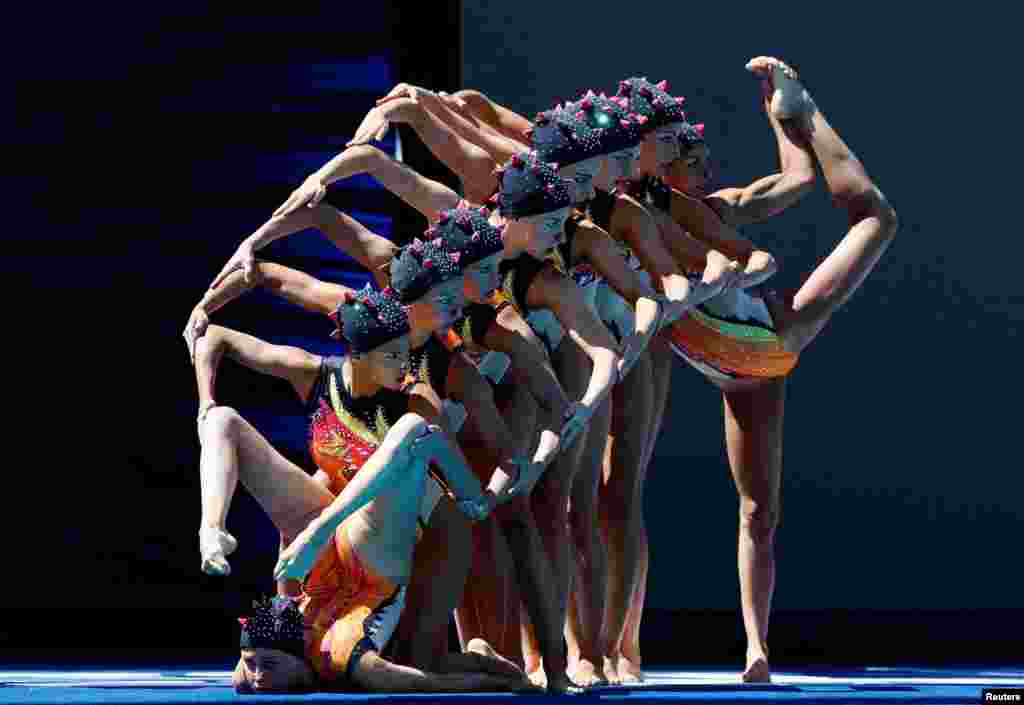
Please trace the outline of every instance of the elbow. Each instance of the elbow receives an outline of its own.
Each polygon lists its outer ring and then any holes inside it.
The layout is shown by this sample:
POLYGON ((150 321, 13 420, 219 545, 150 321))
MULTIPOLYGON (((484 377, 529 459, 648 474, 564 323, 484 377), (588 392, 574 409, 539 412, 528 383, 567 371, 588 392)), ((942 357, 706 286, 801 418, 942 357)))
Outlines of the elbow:
POLYGON ((899 228, 899 221, 896 211, 883 195, 880 200, 878 217, 879 217, 885 237, 890 240, 894 238, 899 228))
POLYGON ((214 326, 207 327, 206 333, 196 341, 194 352, 197 365, 202 362, 206 362, 216 358, 223 349, 224 341, 223 335, 218 327, 214 326))
POLYGON ((802 166, 787 172, 795 190, 802 195, 806 194, 812 190, 815 184, 816 178, 816 173, 813 167, 806 167, 802 166))

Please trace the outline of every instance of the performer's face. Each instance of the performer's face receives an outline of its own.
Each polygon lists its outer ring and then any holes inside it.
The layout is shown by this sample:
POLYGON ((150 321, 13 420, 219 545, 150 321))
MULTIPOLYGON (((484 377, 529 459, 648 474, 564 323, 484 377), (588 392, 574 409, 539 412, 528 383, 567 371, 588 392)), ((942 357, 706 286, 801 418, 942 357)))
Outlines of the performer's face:
POLYGON ((568 206, 550 213, 525 217, 520 220, 527 225, 529 232, 527 251, 530 255, 539 259, 544 257, 548 252, 564 240, 564 228, 571 211, 568 206))
POLYGON ((595 190, 593 184, 593 180, 600 170, 605 157, 593 157, 574 164, 561 167, 559 171, 560 176, 572 182, 573 186, 571 191, 574 195, 574 203, 580 203, 595 197, 595 190))
POLYGON ((435 331, 443 330, 450 327, 452 323, 462 315, 462 309, 465 303, 464 286, 464 276, 459 276, 441 284, 435 285, 412 305, 420 309, 418 318, 431 327, 435 331))
POLYGON ((500 285, 499 267, 503 254, 499 252, 475 263, 465 269, 465 279, 464 294, 466 299, 478 303, 486 302, 500 285))
POLYGON ((636 164, 640 157, 641 148, 639 144, 637 146, 620 150, 609 155, 607 161, 610 179, 614 183, 632 178, 636 164))
POLYGON ((681 157, 681 150, 678 138, 683 128, 682 123, 676 122, 658 128, 650 137, 654 142, 656 153, 656 162, 658 167, 667 169, 673 162, 681 157))
POLYGON ((410 344, 408 335, 404 335, 367 352, 365 356, 372 366, 374 381, 382 387, 396 390, 401 389, 410 366, 410 344))
POLYGON ((668 167, 664 180, 675 189, 694 196, 703 196, 713 175, 710 163, 710 151, 705 143, 701 143, 691 147, 677 160, 668 167))
POLYGON ((241 649, 241 656, 231 679, 237 693, 244 693, 290 692, 313 689, 314 677, 311 669, 302 659, 283 651, 265 648, 241 649))

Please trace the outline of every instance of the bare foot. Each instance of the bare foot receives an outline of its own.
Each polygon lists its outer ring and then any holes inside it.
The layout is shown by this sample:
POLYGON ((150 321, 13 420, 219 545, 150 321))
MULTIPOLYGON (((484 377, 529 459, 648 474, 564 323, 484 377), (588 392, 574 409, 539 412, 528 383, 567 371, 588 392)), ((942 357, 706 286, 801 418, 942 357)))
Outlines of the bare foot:
POLYGON ((796 71, 783 62, 773 57, 760 56, 753 59, 745 67, 757 76, 769 82, 772 88, 772 92, 769 105, 773 116, 779 120, 785 120, 804 117, 813 111, 814 104, 806 90, 799 81, 796 71))
POLYGON ((519 679, 529 683, 525 672, 512 662, 497 653, 489 643, 480 638, 473 638, 467 645, 465 652, 480 656, 481 667, 487 672, 519 679))
POLYGON ((713 297, 737 282, 742 273, 741 266, 737 261, 731 260, 719 251, 711 249, 706 255, 706 265, 702 276, 701 283, 706 289, 701 295, 704 299, 713 297))
POLYGON ((543 667, 539 667, 534 670, 528 672, 527 676, 530 681, 535 685, 542 688, 546 688, 548 685, 548 679, 543 667))
POLYGON ((742 682, 747 683, 771 683, 771 676, 767 658, 763 656, 757 656, 752 659, 748 657, 748 663, 741 677, 742 682))
POLYGON ((595 666, 590 660, 581 658, 577 663, 575 670, 571 672, 570 679, 581 687, 586 688, 605 685, 609 682, 603 671, 595 666))
POLYGON ((618 671, 619 656, 605 656, 603 670, 607 677, 610 684, 617 685, 621 684, 618 671))
POLYGON ((201 557, 202 555, 201 570, 208 575, 227 576, 232 572, 230 566, 225 557, 237 549, 237 540, 225 531, 212 527, 202 527, 199 532, 201 557))
POLYGON ((623 685, 635 685, 644 682, 642 671, 639 663, 635 663, 630 659, 620 655, 617 665, 617 673, 619 681, 623 685))

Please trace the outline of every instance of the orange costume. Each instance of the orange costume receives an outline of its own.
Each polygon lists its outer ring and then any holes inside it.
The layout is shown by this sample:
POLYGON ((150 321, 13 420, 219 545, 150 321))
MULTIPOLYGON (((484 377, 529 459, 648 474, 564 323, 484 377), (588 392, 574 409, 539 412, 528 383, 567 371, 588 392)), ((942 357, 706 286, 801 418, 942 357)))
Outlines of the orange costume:
MULTIPOLYGON (((347 537, 347 519, 337 530, 305 581, 300 607, 304 620, 305 656, 323 682, 345 680, 363 653, 382 650, 394 632, 404 605, 405 588, 373 572, 359 557, 347 537)), ((341 357, 325 357, 322 363, 320 376, 311 396, 311 405, 317 405, 312 421, 310 448, 312 456, 319 468, 330 476, 332 493, 338 494, 377 449, 390 428, 408 409, 408 396, 402 392, 382 390, 371 397, 354 399, 345 390, 341 375, 341 357)))

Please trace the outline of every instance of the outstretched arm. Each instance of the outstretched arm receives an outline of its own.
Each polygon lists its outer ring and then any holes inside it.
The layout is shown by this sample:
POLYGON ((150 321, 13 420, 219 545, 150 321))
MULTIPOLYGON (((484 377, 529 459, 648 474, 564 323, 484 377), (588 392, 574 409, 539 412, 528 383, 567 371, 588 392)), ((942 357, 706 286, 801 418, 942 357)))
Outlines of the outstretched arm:
POLYGON ((497 103, 478 90, 465 89, 452 94, 463 115, 469 115, 512 139, 519 140, 524 139, 524 133, 532 127, 529 120, 508 108, 497 103))
POLYGON ((587 389, 580 402, 592 412, 610 391, 617 380, 617 366, 621 362, 616 352, 617 345, 603 324, 587 306, 578 287, 568 278, 549 267, 545 267, 534 279, 527 294, 527 303, 531 308, 550 309, 568 334, 592 361, 593 368, 587 389))
POLYGON ((306 400, 314 385, 320 368, 320 357, 296 347, 275 345, 237 331, 219 326, 210 326, 205 336, 196 343, 196 377, 201 410, 205 410, 215 405, 216 374, 221 358, 226 356, 253 370, 289 381, 301 399, 306 400))
POLYGON ((376 132, 377 125, 391 121, 409 124, 432 153, 462 180, 467 192, 467 199, 478 204, 489 196, 495 181, 493 173, 498 163, 486 150, 461 136, 421 103, 409 98, 396 98, 374 108, 367 116, 351 144, 361 144, 369 141, 376 132))
POLYGON ((710 195, 706 200, 726 224, 736 227, 766 220, 794 205, 813 189, 816 175, 813 151, 810 144, 794 124, 783 124, 773 115, 770 105, 772 90, 770 83, 764 78, 761 83, 764 110, 776 138, 779 153, 780 171, 757 180, 745 188, 724 188, 710 195))
POLYGON ((316 207, 329 185, 363 172, 371 175, 387 188, 430 219, 435 219, 438 211, 455 207, 461 198, 444 184, 424 177, 406 165, 374 146, 365 144, 349 147, 307 178, 303 184, 292 193, 287 201, 275 211, 274 216, 288 215, 303 206, 316 207))

